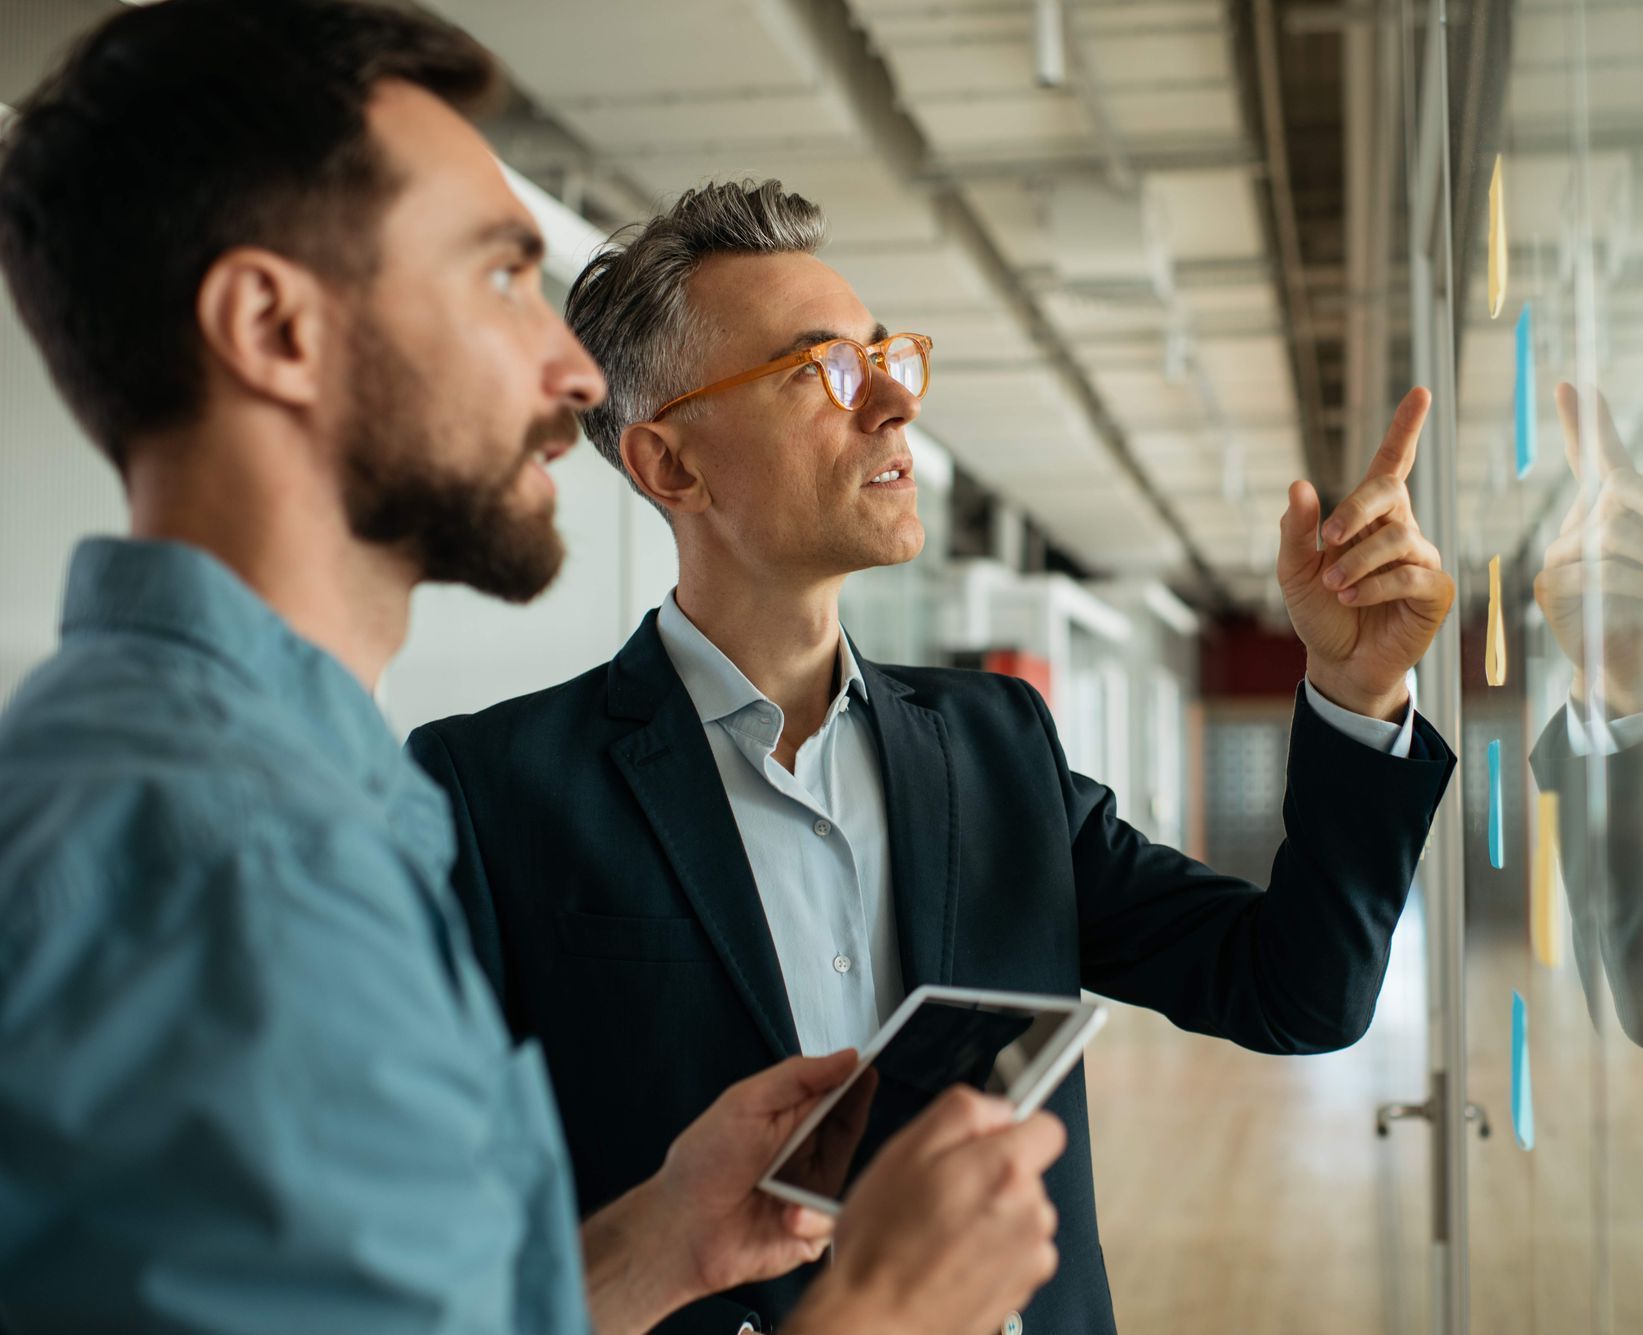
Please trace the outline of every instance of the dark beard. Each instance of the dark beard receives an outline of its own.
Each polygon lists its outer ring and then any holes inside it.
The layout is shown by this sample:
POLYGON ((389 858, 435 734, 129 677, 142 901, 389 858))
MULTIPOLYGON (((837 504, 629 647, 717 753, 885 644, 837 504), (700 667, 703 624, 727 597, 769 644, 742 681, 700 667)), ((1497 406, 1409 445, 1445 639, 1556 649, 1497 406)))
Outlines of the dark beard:
POLYGON ((509 503, 521 470, 539 466, 529 456, 546 443, 575 438, 575 420, 569 412, 533 423, 512 461, 487 476, 467 475, 439 466, 437 444, 423 407, 422 378, 379 327, 362 315, 349 337, 354 400, 344 433, 344 503, 352 532, 361 540, 398 548, 410 556, 425 581, 461 583, 487 594, 521 604, 539 595, 556 576, 564 555, 563 543, 553 524, 553 505, 525 514, 509 503))

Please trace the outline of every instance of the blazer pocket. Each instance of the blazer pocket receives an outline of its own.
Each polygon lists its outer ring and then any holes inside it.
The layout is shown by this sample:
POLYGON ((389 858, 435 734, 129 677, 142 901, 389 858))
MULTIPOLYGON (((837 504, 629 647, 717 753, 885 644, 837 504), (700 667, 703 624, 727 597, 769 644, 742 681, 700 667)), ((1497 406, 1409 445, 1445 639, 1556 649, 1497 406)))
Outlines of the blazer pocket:
POLYGON ((663 962, 682 962, 715 959, 716 954, 704 930, 695 917, 636 917, 601 915, 562 910, 557 913, 562 951, 569 956, 602 959, 663 962))

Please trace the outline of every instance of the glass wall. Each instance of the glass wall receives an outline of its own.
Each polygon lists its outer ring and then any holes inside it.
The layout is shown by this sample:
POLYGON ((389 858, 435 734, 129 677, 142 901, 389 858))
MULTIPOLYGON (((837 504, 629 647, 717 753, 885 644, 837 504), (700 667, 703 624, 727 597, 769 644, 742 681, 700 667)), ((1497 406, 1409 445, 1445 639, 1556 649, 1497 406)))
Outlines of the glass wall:
MULTIPOLYGON (((1643 477, 1639 470, 1643 400, 1643 4, 1580 0, 1460 5, 1406 4, 1412 344, 1416 368, 1450 388, 1427 441, 1453 463, 1423 473, 1424 484, 1453 494, 1416 496, 1425 513, 1454 520, 1447 553, 1460 578, 1461 793, 1456 809, 1463 898, 1441 881, 1435 899, 1455 908, 1462 953, 1433 952, 1435 994, 1444 994, 1444 970, 1459 957, 1464 1045, 1433 1064, 1457 1075, 1493 1125, 1488 1139, 1464 1131, 1464 1163, 1444 1173, 1444 1126, 1436 1134, 1440 1188, 1464 1191, 1456 1252, 1439 1247, 1439 1293, 1458 1283, 1462 1301, 1438 1304, 1433 1328, 1502 1334, 1643 1331, 1643 773, 1643 477), (1442 108, 1441 137, 1431 134, 1433 97, 1442 108)), ((1439 1048, 1449 1015, 1434 1017, 1439 1048)))

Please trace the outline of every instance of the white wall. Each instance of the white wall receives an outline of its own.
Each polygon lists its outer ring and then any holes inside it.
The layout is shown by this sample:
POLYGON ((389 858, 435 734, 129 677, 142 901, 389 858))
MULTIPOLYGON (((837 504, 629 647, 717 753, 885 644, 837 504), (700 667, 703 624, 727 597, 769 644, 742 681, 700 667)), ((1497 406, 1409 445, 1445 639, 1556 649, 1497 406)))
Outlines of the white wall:
POLYGON ((547 594, 525 607, 512 606, 456 586, 424 586, 415 596, 409 642, 386 676, 380 699, 393 724, 403 733, 426 720, 475 709, 561 681, 607 660, 621 647, 646 610, 658 604, 676 580, 677 562, 670 531, 660 515, 633 493, 623 478, 585 440, 553 467, 559 491, 558 524, 568 551, 561 575, 547 594))
MULTIPOLYGON (((409 643, 383 683, 382 701, 391 722, 401 733, 430 718, 477 708, 563 679, 608 658, 618 649, 645 609, 658 603, 676 577, 676 560, 668 527, 584 441, 554 467, 560 490, 560 525, 570 551, 562 575, 548 595, 525 608, 509 606, 458 587, 429 587, 416 594, 409 643)), ((63 406, 9 300, 0 296, 0 704, 7 700, 24 674, 56 648, 63 582, 71 550, 82 535, 124 532, 128 525, 115 472, 90 445, 63 406)))
POLYGON ((9 699, 24 674, 55 647, 67 559, 78 537, 91 532, 118 533, 126 528, 123 501, 115 472, 89 444, 60 401, 9 300, 0 297, 0 704, 9 699))

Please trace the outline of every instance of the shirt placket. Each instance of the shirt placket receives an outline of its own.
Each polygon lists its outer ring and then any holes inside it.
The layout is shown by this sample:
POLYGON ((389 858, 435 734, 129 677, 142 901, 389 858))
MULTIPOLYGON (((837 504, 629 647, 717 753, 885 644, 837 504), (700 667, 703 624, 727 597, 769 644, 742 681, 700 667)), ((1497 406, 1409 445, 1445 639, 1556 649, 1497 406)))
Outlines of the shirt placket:
POLYGON ((836 757, 843 703, 831 713, 821 732, 807 742, 795 766, 795 784, 809 796, 808 807, 819 814, 812 831, 827 841, 827 854, 835 874, 828 881, 840 889, 829 906, 829 918, 835 925, 836 952, 831 963, 846 985, 849 1014, 846 1039, 859 1047, 876 1029, 877 1007, 871 945, 862 886, 849 834, 837 824, 836 757))
MULTIPOLYGON (((803 849, 800 862, 812 872, 805 877, 824 892, 787 905, 794 921, 815 921, 826 940, 799 940, 798 949, 804 973, 816 981, 806 990, 823 999, 828 1021, 821 1026, 826 1049, 864 1042, 876 1030, 877 1012, 870 943, 859 877, 849 840, 833 820, 826 758, 832 751, 834 714, 818 735, 807 742, 791 774, 773 756, 782 725, 782 714, 772 702, 760 701, 726 722, 744 755, 775 790, 793 806, 794 821, 807 831, 798 838, 817 841, 819 845, 803 849), (814 786, 799 777, 816 777, 814 786)), ((776 894, 793 894, 795 887, 770 887, 776 894)), ((797 887, 801 895, 813 887, 797 887)))

